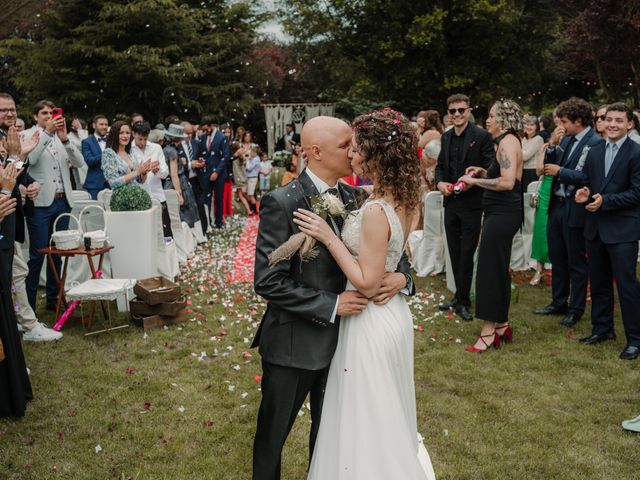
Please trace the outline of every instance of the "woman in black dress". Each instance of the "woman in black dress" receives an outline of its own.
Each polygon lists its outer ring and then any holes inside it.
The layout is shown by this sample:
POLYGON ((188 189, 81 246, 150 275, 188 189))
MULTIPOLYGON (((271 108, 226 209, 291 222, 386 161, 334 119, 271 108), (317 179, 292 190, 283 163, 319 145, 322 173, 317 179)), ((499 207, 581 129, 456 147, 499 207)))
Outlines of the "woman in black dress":
MULTIPOLYGON (((18 331, 11 291, 10 278, 4 273, 11 271, 10 265, 3 264, 8 261, 5 255, 0 255, 0 338, 2 345, 4 359, 0 361, 0 417, 21 417, 25 415, 27 401, 33 400, 33 396, 18 331)), ((15 201, 8 195, 0 192, 0 223, 6 219, 11 222, 16 220, 7 218, 15 209, 15 201)))
POLYGON ((467 347, 467 351, 480 353, 492 346, 499 347, 501 338, 508 342, 512 340, 512 330, 508 322, 511 288, 511 279, 509 270, 512 241, 523 220, 523 199, 522 190, 523 158, 522 149, 518 135, 522 128, 523 115, 519 105, 511 100, 503 100, 495 103, 491 109, 486 124, 488 132, 493 135, 496 151, 496 159, 487 170, 477 167, 469 167, 461 179, 471 188, 478 187, 486 189, 483 199, 484 218, 478 254, 478 261, 476 277, 476 316, 483 320, 482 330, 474 345, 467 347))

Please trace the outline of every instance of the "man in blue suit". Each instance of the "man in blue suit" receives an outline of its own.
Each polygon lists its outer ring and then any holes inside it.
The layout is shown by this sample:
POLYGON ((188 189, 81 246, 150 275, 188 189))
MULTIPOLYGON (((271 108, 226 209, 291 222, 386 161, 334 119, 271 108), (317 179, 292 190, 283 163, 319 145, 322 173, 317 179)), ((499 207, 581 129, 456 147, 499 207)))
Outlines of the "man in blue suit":
MULTIPOLYGON (((223 225, 223 199, 224 183, 227 177, 227 170, 230 159, 230 147, 226 137, 217 127, 217 125, 211 117, 204 117, 201 122, 200 126, 205 133, 201 138, 200 145, 200 155, 205 161, 205 167, 204 172, 198 173, 203 191, 205 190, 207 203, 210 207, 212 196, 214 200, 215 216, 214 227, 220 229, 223 225)), ((203 225, 203 230, 206 230, 206 225, 203 225)))
POLYGON ((88 167, 88 171, 85 180, 84 187, 90 194, 92 199, 96 200, 98 192, 102 190, 110 187, 103 174, 101 166, 102 160, 102 154, 106 145, 106 138, 109 128, 108 119, 103 115, 96 115, 93 120, 93 127, 94 133, 82 141, 81 149, 84 160, 88 167))
POLYGON ((636 274, 636 266, 638 255, 638 241, 640 237, 640 146, 631 140, 627 134, 633 118, 633 113, 630 107, 622 103, 614 103, 607 107, 605 122, 607 141, 599 144, 589 151, 582 172, 561 169, 559 176, 561 181, 584 186, 576 192, 576 202, 586 210, 586 216, 584 232, 589 259, 592 305, 592 335, 581 339, 581 343, 592 344, 615 339, 613 316, 614 297, 613 292, 613 277, 616 281, 627 345, 620 355, 620 359, 631 360, 640 357, 640 286, 636 274))
POLYGON ((549 255, 552 265, 552 302, 547 306, 533 312, 540 315, 567 314, 560 323, 567 327, 573 327, 581 318, 585 308, 588 278, 584 233, 585 212, 583 207, 575 203, 575 186, 564 183, 558 176, 560 170, 570 170, 581 171, 587 154, 590 149, 603 142, 602 138, 592 129, 592 106, 584 100, 573 97, 559 104, 556 111, 561 124, 552 134, 546 153, 544 171, 546 175, 554 176, 548 212, 547 235, 549 255))

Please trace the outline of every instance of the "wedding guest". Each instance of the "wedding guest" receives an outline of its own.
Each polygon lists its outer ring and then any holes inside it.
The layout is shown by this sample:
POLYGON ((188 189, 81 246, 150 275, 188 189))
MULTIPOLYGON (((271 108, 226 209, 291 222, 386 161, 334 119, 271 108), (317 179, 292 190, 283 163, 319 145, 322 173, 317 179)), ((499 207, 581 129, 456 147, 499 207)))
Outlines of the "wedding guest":
MULTIPOLYGON (((200 140, 200 155, 205 161, 205 173, 201 180, 203 182, 202 187, 207 193, 207 204, 210 210, 211 224, 213 228, 219 229, 223 227, 224 205, 223 207, 224 189, 224 185, 227 177, 230 154, 230 147, 226 136, 218 129, 218 125, 212 117, 207 116, 202 118, 201 123, 203 130, 207 132, 200 140)), ((203 231, 207 227, 203 225, 203 231)))
POLYGON ((206 161, 200 155, 200 141, 194 137, 195 128, 190 122, 180 122, 185 136, 181 143, 182 147, 187 159, 188 177, 191 188, 194 195, 197 209, 203 233, 206 233, 208 223, 206 209, 209 191, 202 187, 207 185, 205 175, 206 161))
POLYGON ((501 336, 509 343, 512 339, 512 330, 509 324, 509 310, 511 291, 511 278, 509 268, 513 237, 522 225, 523 213, 522 193, 523 155, 519 135, 522 130, 522 112, 519 105, 510 99, 496 102, 492 107, 486 123, 488 131, 494 139, 497 158, 488 169, 477 167, 468 167, 461 180, 471 189, 479 187, 486 190, 482 200, 484 215, 481 238, 478 253, 478 262, 476 278, 476 314, 483 322, 481 332, 475 344, 466 348, 467 351, 481 353, 492 346, 499 347, 501 336))
MULTIPOLYGON (((26 141, 36 132, 39 132, 39 142, 28 158, 29 165, 28 172, 41 186, 41 190, 34 202, 34 207, 27 219, 30 243, 29 248, 28 275, 26 281, 27 292, 30 306, 36 311, 36 295, 45 256, 39 250, 49 245, 54 223, 60 214, 69 213, 74 204, 69 165, 80 168, 85 165, 81 152, 69 141, 65 119, 61 116, 52 117, 53 102, 47 100, 43 100, 36 103, 33 109, 33 118, 37 125, 23 133, 26 141)), ((47 267, 46 306, 48 310, 56 310, 58 291, 56 276, 48 263, 47 267)), ((69 217, 63 217, 57 224, 57 230, 67 230, 69 222, 69 217)), ((54 256, 53 263, 59 277, 61 262, 60 257, 54 256)))
MULTIPOLYGON (((232 163, 234 159, 233 155, 230 155, 228 164, 227 165, 227 174, 223 191, 223 217, 225 217, 233 215, 233 168, 232 163)), ((226 138, 229 146, 233 143, 233 132, 231 128, 228 124, 221 125, 221 131, 226 138)))
POLYGON ((131 126, 136 123, 145 121, 144 120, 144 118, 142 114, 138 113, 132 113, 131 115, 130 124, 131 126))
POLYGON ((105 178, 112 190, 116 189, 130 183, 145 183, 147 174, 151 168, 151 162, 148 160, 139 164, 136 159, 130 155, 132 139, 131 128, 129 124, 123 121, 116 121, 111 127, 106 139, 106 147, 102 155, 102 163, 101 167, 105 178))
POLYGON ((586 239, 592 306, 592 334, 579 340, 584 344, 591 345, 615 339, 614 324, 614 299, 612 278, 615 279, 627 343, 619 358, 625 360, 634 360, 640 356, 640 283, 637 277, 638 241, 640 237, 640 146, 628 138, 628 131, 633 117, 631 108, 623 103, 613 103, 607 107, 605 120, 607 140, 594 146, 588 153, 582 171, 561 168, 559 174, 560 180, 566 183, 585 187, 578 190, 575 196, 576 202, 585 208, 586 212, 584 235, 586 239))
POLYGON ((255 144, 251 149, 250 159, 246 165, 247 183, 247 199, 251 206, 253 213, 257 213, 258 209, 257 206, 257 202, 255 198, 255 193, 258 181, 260 170, 260 148, 255 144))
POLYGON ((592 106, 584 100, 573 97, 559 104, 556 111, 561 125, 555 129, 550 138, 546 153, 544 173, 554 177, 551 190, 547 228, 547 238, 550 258, 552 265, 552 302, 545 307, 534 311, 537 315, 565 315, 560 323, 564 326, 571 328, 581 319, 586 304, 588 277, 584 235, 585 211, 583 207, 575 203, 575 186, 565 184, 558 176, 561 169, 582 170, 586 152, 603 141, 591 126, 593 121, 592 106))
POLYGON ((16 132, 21 133, 25 130, 25 122, 24 120, 20 118, 16 118, 15 123, 16 132))
POLYGON ((295 132, 295 127, 292 123, 288 123, 285 127, 285 134, 280 138, 276 144, 275 149, 277 151, 285 150, 291 152, 293 149, 293 145, 300 143, 300 135, 295 132))
POLYGON ((286 170, 283 175, 281 179, 281 186, 283 186, 287 185, 292 181, 297 178, 298 178, 297 169, 295 165, 291 162, 289 162, 286 166, 286 170))
POLYGON ((92 121, 93 133, 81 142, 81 151, 88 169, 83 187, 90 193, 92 199, 96 200, 98 194, 101 190, 110 188, 108 183, 105 178, 102 169, 102 157, 103 153, 106 148, 106 142, 109 126, 107 117, 103 115, 96 115, 92 121))
MULTIPOLYGON (((0 346, 3 353, 3 358, 0 362, 0 417, 24 417, 27 403, 33 399, 33 395, 18 331, 16 327, 17 323, 12 298, 10 279, 2 274, 0 278, 0 346)), ((16 200, 12 195, 4 193, 13 191, 14 186, 2 182, 2 191, 0 191, 0 228, 5 220, 15 212, 16 200)), ((4 256, 0 256, 0 271, 5 271, 8 267, 4 264, 5 260, 4 256)), ((3 181, 9 180, 3 174, 3 181)), ((12 180, 15 182, 15 175, 12 180)), ((5 169, 1 165, 0 169, 5 169)))
POLYGON ((629 138, 636 143, 640 144, 640 113, 634 111, 632 125, 629 131, 629 138))
POLYGON ((452 300, 439 306, 441 310, 455 309, 456 313, 466 321, 472 321, 470 294, 474 265, 474 257, 480 233, 482 218, 482 203, 483 189, 478 188, 470 189, 454 194, 452 190, 453 185, 465 172, 467 168, 473 166, 488 169, 495 160, 495 152, 490 133, 470 123, 469 118, 471 109, 469 97, 462 94, 454 94, 447 99, 448 112, 454 126, 441 137, 441 150, 435 170, 435 178, 436 186, 443 195, 444 215, 444 223, 452 269, 455 280, 456 291, 452 300))
POLYGON ((531 258, 536 260, 536 268, 535 273, 529 283, 532 286, 540 285, 544 277, 544 265, 550 262, 548 253, 547 234, 547 224, 548 208, 550 199, 553 177, 544 175, 544 166, 545 150, 548 144, 544 144, 538 153, 536 161, 536 174, 543 177, 542 181, 538 186, 537 190, 534 194, 536 199, 535 209, 536 208, 532 241, 532 245, 531 258))
POLYGON ((425 147, 423 152, 421 164, 422 186, 423 194, 432 191, 436 190, 435 181, 435 170, 438 158, 441 151, 441 141, 438 139, 433 139, 425 147))
POLYGON ((603 139, 607 140, 606 125, 605 121, 606 117, 606 113, 608 105, 604 104, 599 106, 596 110, 594 121, 594 126, 596 133, 600 135, 603 139))
POLYGON ((236 186, 236 191, 244 206, 245 202, 242 201, 242 196, 249 207, 248 215, 253 211, 255 211, 255 203, 250 201, 247 194, 248 186, 248 182, 246 168, 251 158, 251 150, 255 145, 252 133, 249 131, 245 131, 240 146, 234 155, 235 155, 237 166, 234 170, 234 179, 236 186))
POLYGON ((294 145, 292 153, 291 162, 296 169, 296 170, 299 173, 304 167, 305 166, 300 164, 302 163, 298 161, 302 153, 302 150, 301 145, 294 145))
POLYGON ((245 127, 241 126, 238 126, 235 134, 234 141, 242 144, 245 137, 246 130, 245 127))
POLYGON ((149 161, 149 169, 144 182, 140 184, 149 194, 151 198, 156 200, 160 203, 162 216, 163 232, 165 239, 173 238, 170 218, 162 182, 169 174, 169 170, 161 146, 148 141, 149 134, 151 130, 150 122, 140 121, 133 124, 132 129, 134 139, 131 145, 130 155, 134 158, 134 163, 139 164, 149 161))
POLYGON ((243 155, 237 152, 242 148, 240 144, 234 141, 233 149, 236 150, 231 154, 234 158, 232 165, 233 170, 234 188, 238 199, 245 209, 247 215, 251 215, 251 209, 247 197, 247 182, 246 163, 243 155))
POLYGON ((548 116, 542 115, 538 118, 539 134, 543 139, 544 143, 548 143, 550 136, 549 130, 552 124, 552 120, 548 116))
POLYGON ((419 140, 418 146, 422 149, 431 141, 440 139, 444 130, 441 123, 439 113, 435 110, 425 110, 422 118, 424 121, 424 129, 419 140))
POLYGON ((271 176, 273 168, 272 163, 268 156, 267 152, 261 152, 260 173, 260 179, 259 181, 261 194, 266 192, 270 190, 271 176))
POLYGON ((446 114, 443 117, 443 121, 442 121, 445 132, 446 131, 447 131, 454 127, 453 126, 452 119, 450 115, 446 114))
POLYGON ((196 201, 188 176, 188 155, 182 142, 186 137, 184 133, 184 127, 178 124, 170 124, 164 135, 170 140, 163 150, 164 155, 169 164, 169 168, 170 174, 165 183, 165 188, 170 189, 174 189, 178 194, 180 209, 180 218, 182 222, 186 222, 192 229, 199 216, 196 201))
POLYGON ((523 161, 524 163, 523 178, 522 182, 524 191, 526 191, 529 184, 537 180, 539 176, 536 172, 536 162, 540 151, 544 143, 543 138, 539 135, 537 118, 533 116, 524 116, 524 135, 522 139, 523 161))

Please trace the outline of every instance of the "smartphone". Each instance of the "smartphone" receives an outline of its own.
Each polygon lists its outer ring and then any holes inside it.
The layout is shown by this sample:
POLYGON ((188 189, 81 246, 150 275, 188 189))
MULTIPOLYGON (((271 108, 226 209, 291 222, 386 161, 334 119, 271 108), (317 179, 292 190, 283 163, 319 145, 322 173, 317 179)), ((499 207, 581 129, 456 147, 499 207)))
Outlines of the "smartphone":
POLYGON ((62 116, 63 112, 62 108, 55 107, 51 109, 52 114, 51 118, 56 118, 62 116))

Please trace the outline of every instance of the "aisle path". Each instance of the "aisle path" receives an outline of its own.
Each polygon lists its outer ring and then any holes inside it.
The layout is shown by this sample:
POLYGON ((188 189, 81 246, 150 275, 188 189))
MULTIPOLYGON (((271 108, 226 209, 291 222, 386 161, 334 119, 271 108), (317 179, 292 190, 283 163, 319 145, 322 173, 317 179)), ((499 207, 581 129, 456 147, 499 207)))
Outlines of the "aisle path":
POLYGON ((248 218, 240 238, 233 260, 233 269, 227 276, 227 283, 253 283, 255 255, 255 248, 259 222, 259 218, 257 215, 248 218))

